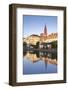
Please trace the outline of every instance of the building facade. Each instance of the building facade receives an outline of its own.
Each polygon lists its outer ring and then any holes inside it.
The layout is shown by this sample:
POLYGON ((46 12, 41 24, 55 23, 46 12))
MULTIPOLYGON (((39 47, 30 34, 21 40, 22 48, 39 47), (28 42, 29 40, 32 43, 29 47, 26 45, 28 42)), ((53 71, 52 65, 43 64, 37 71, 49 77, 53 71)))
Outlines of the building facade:
POLYGON ((50 43, 58 40, 58 35, 59 34, 55 33, 48 34, 47 26, 45 24, 44 31, 43 33, 40 33, 40 35, 37 35, 33 34, 29 36, 28 37, 23 39, 23 41, 30 45, 31 44, 32 45, 36 45, 37 41, 38 42, 42 45, 44 43, 50 43))
POLYGON ((58 34, 56 33, 52 33, 48 35, 48 31, 46 26, 45 24, 44 32, 40 34, 40 42, 43 43, 47 43, 55 41, 57 41, 58 37, 58 34))
POLYGON ((34 34, 32 35, 31 35, 24 39, 24 43, 25 42, 30 45, 36 45, 36 43, 40 41, 40 36, 34 34))

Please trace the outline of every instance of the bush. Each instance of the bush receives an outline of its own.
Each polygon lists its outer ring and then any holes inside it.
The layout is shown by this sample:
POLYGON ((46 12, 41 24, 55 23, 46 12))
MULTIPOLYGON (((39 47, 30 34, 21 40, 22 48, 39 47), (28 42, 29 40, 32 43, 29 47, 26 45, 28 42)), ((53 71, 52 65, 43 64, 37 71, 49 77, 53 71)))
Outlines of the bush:
POLYGON ((53 41, 55 42, 51 42, 51 47, 53 48, 57 48, 57 41, 53 41))

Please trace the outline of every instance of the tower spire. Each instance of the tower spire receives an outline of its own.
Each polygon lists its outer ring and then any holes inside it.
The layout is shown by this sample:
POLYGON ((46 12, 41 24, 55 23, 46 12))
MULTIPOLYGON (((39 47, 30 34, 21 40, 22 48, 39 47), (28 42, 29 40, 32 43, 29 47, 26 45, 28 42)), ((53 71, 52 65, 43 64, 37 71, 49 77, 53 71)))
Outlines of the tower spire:
POLYGON ((47 28, 45 24, 44 31, 44 33, 47 37, 47 28))

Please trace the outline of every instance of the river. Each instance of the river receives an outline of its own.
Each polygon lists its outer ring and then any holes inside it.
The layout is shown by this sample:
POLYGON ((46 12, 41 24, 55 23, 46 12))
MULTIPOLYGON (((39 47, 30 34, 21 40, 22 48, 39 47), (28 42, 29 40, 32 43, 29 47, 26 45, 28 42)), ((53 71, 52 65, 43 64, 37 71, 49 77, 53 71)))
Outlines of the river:
POLYGON ((40 51, 26 51, 28 52, 23 52, 23 74, 25 75, 38 74, 46 74, 51 73, 49 74, 53 73, 57 73, 57 64, 58 66, 57 59, 57 53, 46 52, 40 51))

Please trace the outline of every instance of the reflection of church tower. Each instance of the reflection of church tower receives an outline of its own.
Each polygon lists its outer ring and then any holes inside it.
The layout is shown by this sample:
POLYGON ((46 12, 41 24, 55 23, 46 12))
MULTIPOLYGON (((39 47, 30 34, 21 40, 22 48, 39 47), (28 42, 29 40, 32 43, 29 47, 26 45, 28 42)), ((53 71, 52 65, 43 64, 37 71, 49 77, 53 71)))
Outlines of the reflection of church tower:
POLYGON ((44 35, 48 36, 47 35, 47 28, 45 24, 44 31, 44 35))

